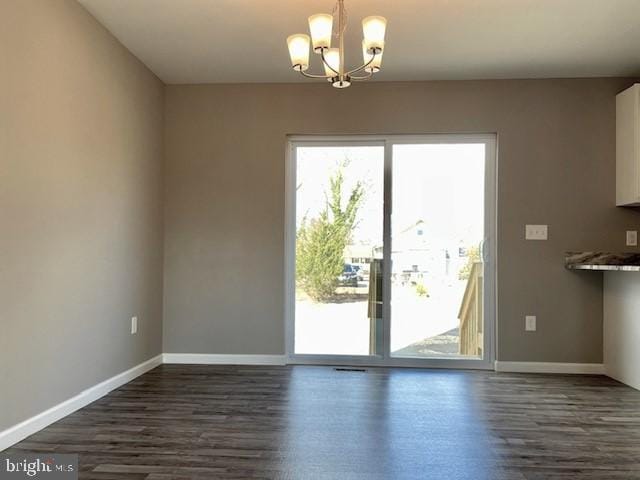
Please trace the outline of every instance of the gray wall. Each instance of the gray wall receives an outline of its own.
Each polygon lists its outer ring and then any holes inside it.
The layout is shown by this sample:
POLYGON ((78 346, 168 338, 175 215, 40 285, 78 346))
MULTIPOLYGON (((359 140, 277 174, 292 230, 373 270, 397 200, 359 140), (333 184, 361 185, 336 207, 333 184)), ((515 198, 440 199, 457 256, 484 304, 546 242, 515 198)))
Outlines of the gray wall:
POLYGON ((624 250, 624 229, 639 226, 639 212, 615 208, 615 94, 632 83, 630 79, 591 79, 587 80, 550 80, 358 84, 342 92, 325 84, 168 86, 166 92, 165 131, 166 170, 164 340, 164 352, 192 352, 228 354, 280 354, 284 352, 283 292, 284 180, 286 134, 497 132, 499 147, 498 359, 506 361, 602 362, 602 276, 594 273, 570 273, 563 268, 563 251, 570 249, 624 250), (525 223, 550 224, 550 239, 546 242, 524 242, 525 223), (538 315, 538 332, 524 332, 524 314, 538 315))
POLYGON ((162 290, 162 170, 163 84, 73 0, 0 0, 0 199, 0 430, 40 412, 161 352, 162 290), (139 333, 131 337, 128 324, 132 315, 139 315, 139 333))

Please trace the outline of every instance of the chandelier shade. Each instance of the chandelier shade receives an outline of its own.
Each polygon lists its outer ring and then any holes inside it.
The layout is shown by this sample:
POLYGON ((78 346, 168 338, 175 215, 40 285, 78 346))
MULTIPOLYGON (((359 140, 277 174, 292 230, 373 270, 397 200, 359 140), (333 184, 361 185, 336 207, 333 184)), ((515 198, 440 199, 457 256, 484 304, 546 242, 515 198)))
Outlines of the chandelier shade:
POLYGON ((338 48, 331 48, 324 54, 324 58, 323 67, 324 65, 325 74, 329 77, 328 80, 337 75, 339 71, 340 63, 340 53, 338 48))
POLYGON ((313 45, 314 52, 318 53, 321 49, 327 49, 331 47, 331 41, 333 25, 333 17, 329 14, 317 14, 309 17, 309 28, 313 45))
POLYGON ((292 66, 296 70, 301 72, 307 70, 309 66, 309 51, 310 39, 308 35, 302 34, 295 34, 288 37, 287 40, 292 66))
POLYGON ((351 85, 352 81, 366 80, 381 70, 382 56, 385 46, 385 38, 387 22, 383 16, 368 16, 362 20, 363 40, 362 39, 363 64, 350 70, 345 68, 345 59, 344 36, 346 28, 346 11, 344 7, 344 0, 338 0, 332 15, 324 13, 312 15, 308 18, 310 36, 306 34, 296 34, 288 37, 287 42, 292 68, 308 78, 326 78, 335 88, 345 88, 351 85), (315 74, 307 72, 310 65, 310 49, 319 56, 324 70, 324 74, 315 74), (337 46, 331 47, 333 39, 337 40, 337 46))
POLYGON ((384 41, 386 29, 386 20, 384 17, 376 16, 369 16, 362 20, 364 40, 370 53, 374 49, 378 49, 382 50, 384 46, 384 41))

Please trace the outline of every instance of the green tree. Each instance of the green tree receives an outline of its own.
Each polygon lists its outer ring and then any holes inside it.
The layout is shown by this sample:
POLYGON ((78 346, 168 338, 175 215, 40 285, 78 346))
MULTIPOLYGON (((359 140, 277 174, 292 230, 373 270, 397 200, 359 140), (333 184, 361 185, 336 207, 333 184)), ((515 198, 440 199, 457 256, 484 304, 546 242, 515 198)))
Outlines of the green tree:
POLYGON ((344 251, 350 240, 356 224, 357 212, 363 200, 364 192, 363 182, 357 182, 351 191, 346 204, 343 209, 342 194, 344 183, 343 166, 340 166, 335 174, 330 177, 330 192, 325 192, 326 202, 325 207, 318 217, 312 220, 304 219, 297 233, 296 244, 296 279, 299 286, 315 301, 325 301, 333 296, 338 285, 338 278, 344 267, 344 251))
POLYGON ((457 277, 461 280, 468 280, 470 275, 473 264, 480 261, 480 248, 477 246, 472 246, 467 249, 468 256, 467 257, 467 262, 460 270, 457 277))

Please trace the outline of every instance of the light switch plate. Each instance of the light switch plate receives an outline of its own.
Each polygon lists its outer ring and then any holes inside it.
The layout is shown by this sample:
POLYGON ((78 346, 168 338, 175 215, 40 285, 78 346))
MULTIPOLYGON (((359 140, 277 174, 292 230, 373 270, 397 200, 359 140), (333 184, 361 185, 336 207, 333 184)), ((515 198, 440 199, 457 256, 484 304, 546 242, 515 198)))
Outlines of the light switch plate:
POLYGON ((626 245, 629 246, 638 246, 638 232, 636 231, 626 231, 626 245))
POLYGON ((536 326, 537 320, 536 316, 528 315, 526 316, 525 317, 525 330, 528 331, 536 331, 537 325, 536 326))
POLYGON ((137 333, 138 325, 138 320, 137 316, 135 316, 131 318, 131 333, 132 335, 137 333))
POLYGON ((525 232, 525 240, 548 240, 548 225, 526 225, 525 232))

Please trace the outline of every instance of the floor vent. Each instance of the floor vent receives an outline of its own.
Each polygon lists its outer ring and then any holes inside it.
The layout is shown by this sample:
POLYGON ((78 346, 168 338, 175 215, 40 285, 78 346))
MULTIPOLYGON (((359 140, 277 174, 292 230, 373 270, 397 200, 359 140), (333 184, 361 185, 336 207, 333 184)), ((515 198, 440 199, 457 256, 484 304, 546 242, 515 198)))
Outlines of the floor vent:
POLYGON ((366 372, 366 369, 360 368, 351 368, 338 367, 334 368, 335 371, 344 372, 366 372))

